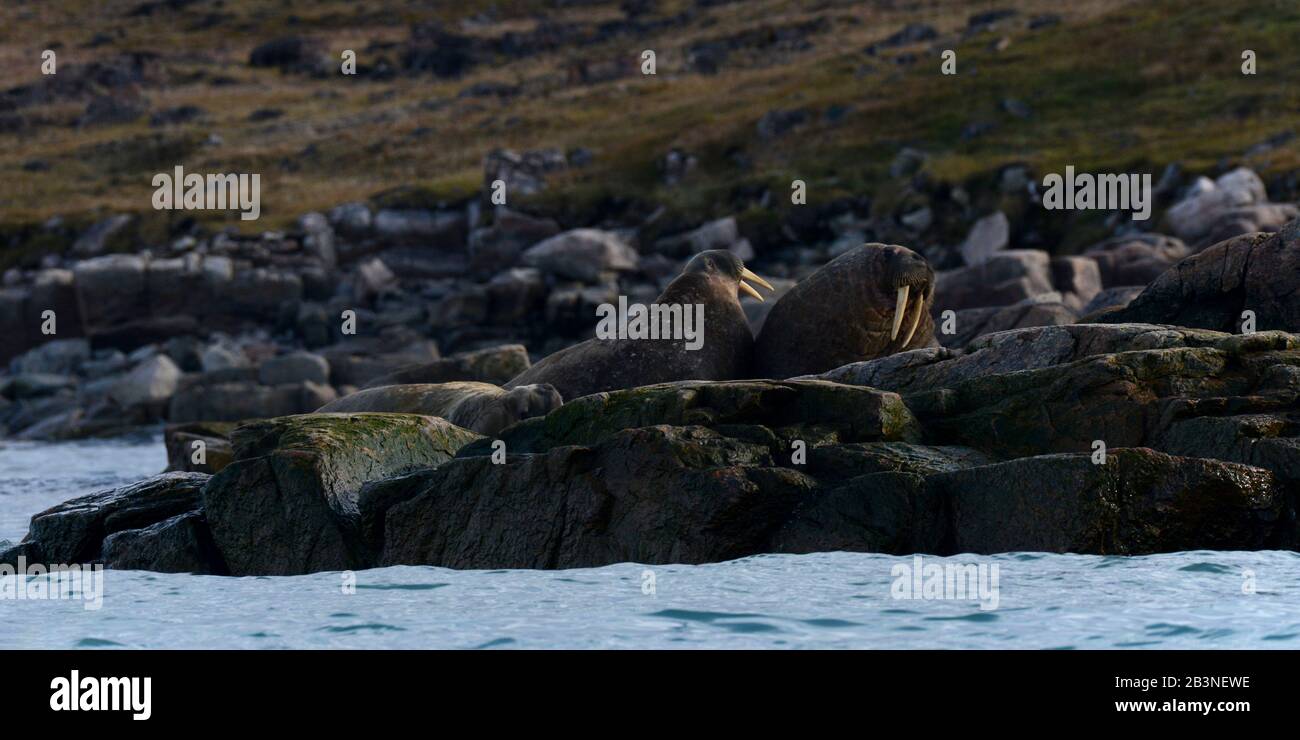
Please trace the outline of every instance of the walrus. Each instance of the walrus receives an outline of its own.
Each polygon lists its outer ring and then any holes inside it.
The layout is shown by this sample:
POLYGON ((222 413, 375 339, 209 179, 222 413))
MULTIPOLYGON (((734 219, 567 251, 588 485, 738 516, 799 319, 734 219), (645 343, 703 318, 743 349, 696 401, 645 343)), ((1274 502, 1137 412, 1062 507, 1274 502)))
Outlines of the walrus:
POLYGON ((507 390, 488 383, 466 381, 435 384, 392 385, 365 389, 333 401, 318 409, 316 413, 375 412, 408 413, 440 417, 463 428, 488 436, 493 435, 523 419, 546 414, 563 404, 559 393, 551 385, 523 385, 507 390))
POLYGON ((779 379, 825 372, 840 366, 931 345, 934 335, 934 324, 930 313, 933 300, 934 273, 924 258, 906 247, 868 242, 841 255, 795 285, 771 309, 755 342, 755 370, 757 377, 779 379))
POLYGON ((680 380, 718 380, 738 378, 748 372, 752 359, 753 337, 738 299, 741 293, 763 300, 746 279, 771 291, 771 285, 748 269, 739 258, 725 250, 707 250, 694 256, 651 306, 665 307, 659 318, 664 329, 671 323, 666 317, 669 308, 680 307, 677 317, 696 313, 695 306, 702 306, 702 340, 694 350, 684 338, 594 338, 551 354, 507 383, 507 389, 534 383, 551 383, 567 401, 590 394, 680 380))

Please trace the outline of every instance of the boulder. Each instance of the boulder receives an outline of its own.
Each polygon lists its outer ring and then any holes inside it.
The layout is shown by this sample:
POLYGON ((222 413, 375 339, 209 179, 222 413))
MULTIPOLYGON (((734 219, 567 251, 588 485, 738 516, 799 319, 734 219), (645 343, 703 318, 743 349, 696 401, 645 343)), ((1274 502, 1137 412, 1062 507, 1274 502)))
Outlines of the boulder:
POLYGON ((30 289, 16 288, 0 288, 0 336, 4 336, 4 341, 0 343, 0 363, 5 362, 25 352, 39 342, 41 337, 39 324, 32 325, 27 317, 31 295, 30 289))
POLYGON ((261 384, 271 386, 309 382, 328 386, 330 378, 330 367, 328 361, 322 356, 307 352, 292 352, 287 354, 271 358, 263 362, 258 368, 258 378, 261 384))
POLYGON ((1300 220, 1295 220, 1275 234, 1249 234, 1225 241, 1184 260, 1165 272, 1124 308, 1098 315, 1095 320, 1107 323, 1156 323, 1233 332, 1241 330, 1244 310, 1254 312, 1256 330, 1300 331, 1300 220))
POLYGON ((1052 455, 1027 458, 936 475, 930 481, 930 490, 950 502, 952 550, 984 554, 1014 551, 1130 555, 1197 550, 1271 549, 1291 545, 1287 518, 1293 515, 1284 490, 1269 471, 1216 460, 1175 457, 1147 449, 1111 449, 1104 464, 1093 464, 1090 454, 1052 455))
POLYGON ((464 214, 460 211, 434 211, 414 209, 381 209, 374 215, 373 229, 376 236, 388 243, 413 243, 446 248, 458 247, 466 241, 466 223, 464 214))
POLYGON ((1062 297, 1061 301, 1069 309, 1077 314, 1086 305, 1102 290, 1103 282, 1097 261, 1089 257, 1067 256, 1052 258, 1051 263, 1053 285, 1062 297))
POLYGON ((71 375, 90 359, 91 353, 89 342, 83 338, 72 339, 57 339, 38 346, 11 361, 10 371, 15 374, 42 374, 71 375))
POLYGON ((118 214, 97 222, 79 236, 72 245, 71 252, 74 256, 82 258, 98 256, 103 253, 114 236, 131 223, 132 216, 125 214, 118 214))
POLYGON ((199 507, 200 491, 210 476, 197 473, 166 473, 113 490, 103 491, 67 501, 33 516, 28 534, 23 542, 47 563, 85 563, 99 561, 105 537, 121 531, 146 527, 177 515, 194 511, 199 507))
POLYGON ((1078 311, 1081 321, 1091 321, 1089 317, 1102 311, 1115 310, 1125 307, 1144 290, 1146 286, 1121 286, 1119 287, 1107 288, 1099 292, 1084 306, 1078 311))
POLYGON ((559 568, 592 567, 614 563, 703 563, 742 557, 765 551, 768 535, 815 486, 813 479, 792 470, 772 466, 767 446, 726 438, 706 428, 687 426, 621 430, 594 447, 558 447, 544 454, 520 457, 498 466, 487 457, 462 458, 399 482, 374 483, 367 491, 367 498, 390 504, 382 513, 384 537, 383 565, 431 565, 456 568, 559 568))
POLYGON ((1005 249, 1009 242, 1010 224, 1005 214, 1001 210, 977 220, 958 249, 966 266, 975 266, 985 262, 996 253, 1005 249))
POLYGON ((187 512, 141 528, 122 530, 107 536, 103 543, 103 560, 106 567, 121 570, 141 570, 166 573, 225 574, 226 569, 213 542, 204 517, 199 512, 187 512))
POLYGON ((115 383, 109 392, 109 397, 122 407, 143 406, 155 406, 160 407, 171 398, 178 388, 182 373, 173 361, 165 355, 154 355, 141 363, 115 383))
MULTIPOLYGON (((840 441, 917 440, 921 430, 900 397, 893 393, 817 380, 763 381, 682 381, 590 395, 572 400, 545 416, 528 419, 504 431, 501 436, 510 452, 541 452, 563 445, 592 445, 624 429, 663 425, 699 425, 717 428, 732 425, 760 425, 759 436, 772 437, 774 430, 783 438, 819 439, 840 441)), ((488 454, 487 441, 467 447, 466 454, 488 454)))
POLYGON ((233 432, 234 461, 214 477, 203 491, 204 510, 215 541, 232 575, 285 575, 369 567, 374 560, 359 536, 358 491, 367 482, 439 465, 450 459, 461 446, 479 437, 438 418, 396 414, 313 414, 273 419, 241 426, 233 432))
POLYGON ((1185 197, 1167 210, 1166 219, 1177 237, 1189 243, 1196 242, 1208 235, 1220 218, 1228 211, 1234 208, 1267 201, 1266 187, 1257 174, 1247 168, 1240 167, 1221 176, 1215 182, 1201 176, 1189 190, 1185 197))
POLYGON ((1060 293, 1053 292, 1036 295, 1006 307, 965 309, 955 312, 955 330, 954 334, 936 333, 936 339, 945 347, 962 347, 978 337, 993 333, 1022 328, 1066 325, 1074 323, 1078 318, 1076 312, 1064 303, 1064 297, 1060 293))
POLYGON ((180 424, 169 424, 164 431, 164 445, 166 449, 168 462, 167 472, 179 471, 215 474, 233 461, 233 450, 229 438, 236 424, 229 422, 192 422, 180 424), (195 442, 202 442, 202 456, 195 456, 199 448, 195 442))
POLYGON ((597 229, 581 228, 565 232, 545 240, 526 250, 520 257, 524 265, 537 268, 543 272, 565 278, 591 283, 598 282, 604 273, 635 270, 637 266, 637 252, 614 233, 597 229))
POLYGON ((313 411, 333 398, 333 391, 327 387, 308 383, 267 386, 244 382, 184 386, 172 397, 168 408, 167 419, 173 423, 196 422, 237 421, 293 415, 313 411))
POLYGON ((110 254, 77 263, 73 270, 79 311, 88 333, 110 328, 148 316, 148 305, 146 287, 147 259, 133 254, 110 254))
POLYGON ((935 313, 950 309, 955 310, 1008 305, 1053 290, 1049 254, 1039 250, 1008 250, 995 253, 977 265, 936 273, 935 313))
POLYGON ((1085 249, 1084 254, 1095 261, 1100 271, 1102 285, 1108 288, 1116 286, 1147 285, 1170 267, 1191 254, 1191 250, 1179 239, 1158 234, 1138 234, 1111 238, 1085 249))

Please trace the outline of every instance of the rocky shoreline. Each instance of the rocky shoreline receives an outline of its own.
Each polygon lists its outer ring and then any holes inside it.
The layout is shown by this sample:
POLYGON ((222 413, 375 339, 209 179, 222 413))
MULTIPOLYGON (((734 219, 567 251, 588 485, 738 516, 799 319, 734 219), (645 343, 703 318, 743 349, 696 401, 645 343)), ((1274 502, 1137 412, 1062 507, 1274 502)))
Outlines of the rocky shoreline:
MULTIPOLYGON (((455 211, 387 209, 356 203, 302 217, 295 232, 178 240, 162 250, 100 254, 114 224, 97 224, 70 253, 33 270, 9 270, 0 293, 5 371, 0 377, 0 432, 17 439, 52 440, 105 435, 165 422, 170 473, 113 491, 92 494, 37 514, 24 542, 0 547, 0 561, 105 562, 109 567, 239 575, 281 575, 404 564, 468 568, 567 568, 628 561, 701 563, 772 552, 992 553, 1019 550, 1125 555, 1195 549, 1295 549, 1300 468, 1300 227, 1293 205, 1270 203, 1257 175, 1242 168, 1191 183, 1165 214, 1169 235, 1125 231, 1071 257, 1009 247, 1005 224, 981 221, 945 257, 923 250, 935 265, 934 344, 793 379, 686 381, 601 393, 514 415, 520 421, 486 437, 440 418, 403 413, 312 413, 365 387, 470 381, 502 387, 541 358, 591 335, 598 305, 624 296, 649 303, 694 253, 723 248, 772 276, 778 294, 875 231, 852 219, 789 266, 786 254, 759 255, 726 218, 644 245, 634 223, 563 229, 552 219, 474 203, 455 211), (52 310, 57 331, 41 332, 52 310)), ((773 301, 743 304, 757 334, 773 301)))

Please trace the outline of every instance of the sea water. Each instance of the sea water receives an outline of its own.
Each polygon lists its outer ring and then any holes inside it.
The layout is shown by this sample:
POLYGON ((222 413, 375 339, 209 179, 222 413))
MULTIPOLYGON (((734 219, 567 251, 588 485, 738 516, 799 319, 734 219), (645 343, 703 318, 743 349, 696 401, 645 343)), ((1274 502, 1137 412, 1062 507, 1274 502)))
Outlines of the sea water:
MULTIPOLYGON (((1136 557, 1112 557, 1031 553, 922 559, 853 553, 759 556, 710 565, 620 565, 561 571, 458 571, 428 567, 398 567, 292 577, 221 577, 106 570, 101 609, 87 609, 83 600, 0 600, 0 648, 993 648, 1300 648, 1300 554, 1289 552, 1195 552, 1136 557), (996 574, 996 600, 978 600, 974 589, 958 599, 943 589, 910 588, 916 565, 974 567, 996 574)), ((161 470, 166 462, 159 437, 153 435, 122 440, 52 444, 0 443, 0 538, 21 539, 31 515, 65 499, 140 479, 161 470)))

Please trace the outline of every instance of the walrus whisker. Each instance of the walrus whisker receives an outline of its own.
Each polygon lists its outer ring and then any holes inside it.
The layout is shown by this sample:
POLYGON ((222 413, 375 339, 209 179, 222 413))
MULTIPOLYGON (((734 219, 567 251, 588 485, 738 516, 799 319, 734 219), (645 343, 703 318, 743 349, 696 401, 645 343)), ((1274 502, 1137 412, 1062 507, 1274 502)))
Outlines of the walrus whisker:
POLYGON ((756 299, 761 302, 764 301, 763 297, 752 287, 742 280, 738 284, 739 290, 743 293, 756 299))
POLYGON ((751 280, 760 286, 770 291, 774 291, 775 290, 773 286, 765 280, 747 268, 742 268, 741 275, 743 279, 751 280))
POLYGON ((896 305, 890 337, 891 341, 897 338, 904 316, 910 289, 909 285, 903 285, 898 288, 896 305))
POLYGON ((907 347, 911 341, 919 325, 919 321, 922 313, 925 309, 924 304, 924 296, 918 296, 915 302, 915 307, 913 319, 905 338, 902 343, 901 347, 907 347))

